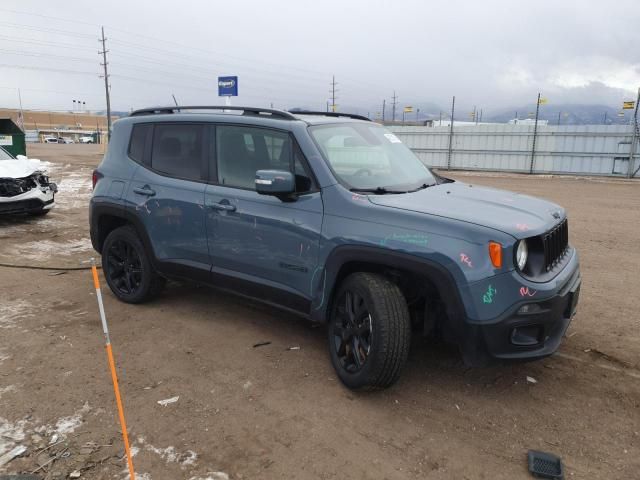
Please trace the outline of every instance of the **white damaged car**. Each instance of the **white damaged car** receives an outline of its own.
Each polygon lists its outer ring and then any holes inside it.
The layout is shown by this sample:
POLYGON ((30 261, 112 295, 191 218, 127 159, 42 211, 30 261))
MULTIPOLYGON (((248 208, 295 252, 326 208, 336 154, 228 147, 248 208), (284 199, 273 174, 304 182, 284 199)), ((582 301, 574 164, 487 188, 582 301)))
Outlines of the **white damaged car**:
POLYGON ((16 158, 0 146, 0 214, 12 214, 25 213, 33 215, 43 215, 49 212, 54 205, 54 197, 57 190, 56 184, 49 181, 45 168, 46 163, 20 155, 16 158))

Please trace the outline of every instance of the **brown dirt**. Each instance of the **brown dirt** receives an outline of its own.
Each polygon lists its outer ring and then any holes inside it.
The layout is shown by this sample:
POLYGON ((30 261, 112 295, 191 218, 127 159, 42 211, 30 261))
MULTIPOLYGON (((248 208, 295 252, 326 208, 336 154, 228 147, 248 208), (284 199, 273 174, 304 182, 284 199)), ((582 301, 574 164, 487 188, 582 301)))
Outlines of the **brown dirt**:
MULTIPOLYGON (((251 304, 205 288, 172 284, 161 299, 138 307, 119 303, 107 289, 104 297, 132 441, 138 452, 134 460, 139 479, 220 479, 223 471, 233 479, 283 478, 396 479, 527 479, 526 453, 529 448, 550 451, 562 456, 570 479, 636 479, 640 466, 640 323, 636 305, 640 298, 636 290, 640 265, 640 183, 600 179, 453 173, 465 182, 494 186, 546 197, 568 208, 572 241, 581 255, 583 282, 579 310, 557 355, 535 363, 467 370, 453 349, 415 338, 408 364, 399 383, 390 390, 369 394, 351 393, 337 381, 327 355, 324 327, 315 328, 282 312, 251 304), (179 395, 178 402, 162 407, 156 401, 179 395), (260 341, 272 341, 269 345, 253 348, 260 341)), ((55 461, 41 470, 51 478, 65 478, 72 470, 85 468, 82 479, 126 478, 116 411, 90 275, 86 270, 53 276, 47 271, 0 268, 0 449, 25 444, 29 450, 3 468, 8 472, 29 472, 68 445, 70 456, 55 461), (63 442, 36 456, 58 429, 63 442)), ((52 177, 62 181, 58 208, 42 220, 0 220, 0 262, 75 266, 92 255, 88 242, 87 208, 90 171, 100 161, 94 145, 33 145, 30 155, 57 163, 52 177)))

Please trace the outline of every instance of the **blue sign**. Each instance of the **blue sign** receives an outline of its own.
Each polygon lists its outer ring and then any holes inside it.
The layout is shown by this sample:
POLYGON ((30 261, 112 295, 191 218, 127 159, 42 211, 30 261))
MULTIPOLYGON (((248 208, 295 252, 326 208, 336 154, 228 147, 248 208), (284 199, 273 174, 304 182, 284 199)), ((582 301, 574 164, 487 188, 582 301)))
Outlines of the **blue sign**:
POLYGON ((238 76, 226 76, 224 77, 218 77, 218 96, 238 96, 238 76))

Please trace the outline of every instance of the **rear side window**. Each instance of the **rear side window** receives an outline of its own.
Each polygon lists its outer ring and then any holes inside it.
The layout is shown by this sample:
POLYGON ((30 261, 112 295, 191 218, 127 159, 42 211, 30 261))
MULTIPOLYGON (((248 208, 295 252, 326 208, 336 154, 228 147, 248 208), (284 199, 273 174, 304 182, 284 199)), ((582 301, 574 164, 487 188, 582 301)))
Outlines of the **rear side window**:
POLYGON ((136 161, 143 164, 145 143, 149 132, 151 131, 152 126, 148 124, 139 124, 133 126, 129 146, 128 153, 129 157, 136 161))
POLYGON ((156 124, 153 139, 151 162, 151 167, 158 172, 174 177, 197 181, 202 180, 203 152, 203 137, 204 129, 203 125, 187 124, 156 124))

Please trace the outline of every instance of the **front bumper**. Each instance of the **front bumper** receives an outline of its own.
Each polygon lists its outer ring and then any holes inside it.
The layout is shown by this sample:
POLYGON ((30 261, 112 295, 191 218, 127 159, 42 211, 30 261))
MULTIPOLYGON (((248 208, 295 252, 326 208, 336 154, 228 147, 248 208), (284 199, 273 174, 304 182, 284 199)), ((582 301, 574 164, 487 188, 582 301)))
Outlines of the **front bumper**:
POLYGON ((558 348, 576 310, 579 297, 581 282, 580 270, 577 270, 556 295, 541 301, 531 301, 518 304, 505 313, 504 317, 498 322, 486 325, 478 326, 478 331, 490 357, 497 359, 512 359, 531 360, 545 357, 554 353, 558 348))
POLYGON ((56 187, 52 188, 48 187, 38 187, 22 194, 10 197, 0 197, 0 214, 15 214, 36 212, 53 208, 54 204, 54 192, 56 187))
MULTIPOLYGON (((549 356, 557 350, 576 310, 580 292, 581 278, 577 256, 575 252, 566 268, 554 282, 537 286, 540 291, 545 290, 545 294, 531 297, 523 297, 496 317, 482 322, 474 322, 467 320, 459 345, 466 363, 473 366, 485 365, 492 360, 533 360, 549 356)), ((498 292, 506 290, 506 286, 501 285, 496 288, 498 292)))

